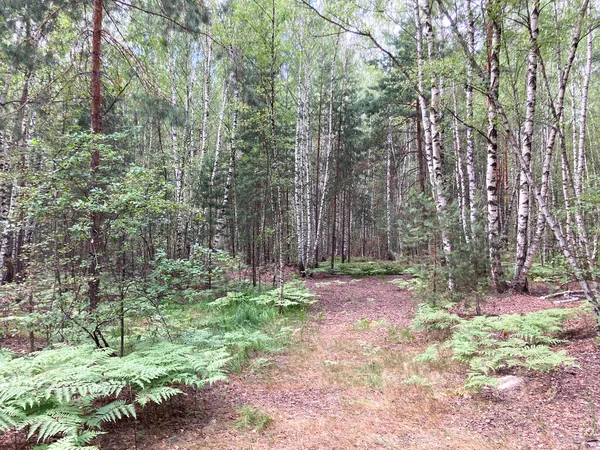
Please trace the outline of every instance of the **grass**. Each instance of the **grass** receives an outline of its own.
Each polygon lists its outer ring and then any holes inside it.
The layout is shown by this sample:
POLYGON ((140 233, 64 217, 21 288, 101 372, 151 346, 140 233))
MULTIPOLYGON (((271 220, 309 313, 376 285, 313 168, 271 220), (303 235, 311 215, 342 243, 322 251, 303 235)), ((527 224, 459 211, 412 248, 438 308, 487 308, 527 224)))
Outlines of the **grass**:
MULTIPOLYGON (((407 448, 415 449, 444 448, 476 449, 487 448, 516 448, 515 443, 520 441, 511 434, 505 437, 496 437, 493 442, 448 422, 448 417, 453 414, 454 399, 459 397, 464 380, 464 369, 448 355, 441 353, 438 361, 422 363, 415 361, 415 356, 423 352, 430 343, 417 340, 409 327, 376 320, 369 316, 369 304, 364 301, 365 315, 348 317, 340 313, 335 325, 322 320, 327 312, 317 315, 315 327, 306 327, 304 335, 293 338, 282 364, 268 368, 268 377, 252 378, 252 383, 258 384, 257 394, 265 392, 264 402, 269 411, 282 411, 281 418, 270 425, 267 433, 239 432, 233 435, 229 432, 211 436, 205 448, 222 448, 223 438, 231 448, 271 448, 278 446, 289 448, 407 448), (306 391, 309 408, 305 408, 303 396, 298 403, 288 403, 288 392, 300 393, 306 391), (281 405, 269 394, 274 391, 280 392, 284 400, 281 405)), ((244 429, 254 430, 252 423, 244 429)))
POLYGON ((244 406, 236 410, 239 416, 236 420, 235 424, 237 429, 250 429, 256 432, 262 432, 268 425, 274 421, 267 413, 254 406, 244 406))
POLYGON ((365 318, 362 318, 353 323, 353 329, 356 331, 365 331, 371 328, 372 326, 377 324, 378 323, 365 318))
POLYGON ((260 371, 268 364, 264 356, 278 353, 290 344, 295 333, 301 332, 307 320, 307 307, 303 305, 294 305, 282 308, 273 302, 266 302, 264 297, 272 294, 249 288, 218 299, 212 302, 203 302, 190 305, 170 305, 167 314, 170 320, 171 333, 177 339, 189 344, 211 346, 225 346, 233 356, 228 368, 232 372, 239 373, 249 366, 254 371, 260 371))

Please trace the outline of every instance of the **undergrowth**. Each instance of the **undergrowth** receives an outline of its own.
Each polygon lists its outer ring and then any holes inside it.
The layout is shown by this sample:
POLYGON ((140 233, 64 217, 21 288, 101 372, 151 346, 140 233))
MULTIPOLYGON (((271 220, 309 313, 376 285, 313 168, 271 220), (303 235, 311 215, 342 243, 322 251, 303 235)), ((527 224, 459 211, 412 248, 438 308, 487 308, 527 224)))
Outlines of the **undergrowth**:
MULTIPOLYGON (((48 450, 73 449, 77 448, 92 449, 95 438, 102 433, 103 424, 126 418, 136 418, 136 410, 150 403, 159 404, 182 393, 182 386, 197 389, 218 380, 225 380, 227 371, 241 371, 255 358, 281 350, 290 340, 294 325, 301 324, 307 307, 316 300, 302 282, 285 285, 283 300, 279 299, 277 290, 262 292, 249 288, 209 302, 186 303, 184 298, 161 306, 161 320, 145 321, 144 317, 130 325, 127 337, 130 342, 123 357, 116 357, 116 352, 109 348, 100 349, 85 345, 64 345, 17 357, 5 351, 0 352, 0 434, 10 429, 27 430, 27 440, 49 444, 48 450)), ((110 342, 112 328, 107 329, 110 342)))
POLYGON ((497 384, 493 374, 508 369, 521 368, 539 371, 550 371, 562 365, 574 364, 574 360, 566 355, 565 351, 555 351, 550 347, 562 342, 557 336, 566 320, 580 310, 576 309, 552 309, 528 313, 497 316, 477 316, 471 319, 464 319, 443 309, 421 304, 412 325, 415 331, 425 331, 444 335, 450 339, 432 345, 416 359, 421 362, 433 362, 439 359, 445 350, 451 351, 453 359, 469 365, 469 372, 467 376, 466 387, 476 389, 497 384))
POLYGON ((306 310, 315 300, 315 295, 309 292, 301 281, 285 284, 283 300, 279 300, 277 289, 264 292, 249 288, 239 292, 231 292, 224 296, 211 302, 197 304, 177 311, 172 310, 170 315, 174 321, 179 321, 177 325, 180 330, 180 339, 187 344, 213 348, 224 347, 230 351, 232 358, 228 365, 228 369, 239 373, 254 355, 277 353, 288 344, 292 334, 302 323, 305 317, 306 310))
POLYGON ((109 349, 98 349, 91 346, 66 346, 42 351, 18 358, 4 358, 0 367, 0 433, 12 428, 18 430, 27 429, 27 440, 34 439, 37 443, 50 442, 48 450, 70 449, 74 448, 95 449, 90 444, 102 431, 103 424, 121 419, 136 417, 136 406, 143 407, 150 403, 159 404, 181 393, 181 386, 200 388, 209 383, 226 379, 224 367, 230 356, 224 349, 204 350, 184 345, 161 342, 137 350, 122 358, 114 357, 114 352, 109 349))
POLYGON ((316 269, 311 270, 315 272, 326 272, 335 275, 346 275, 360 277, 374 276, 391 275, 400 275, 405 273, 406 265, 392 261, 371 261, 358 260, 348 263, 343 263, 335 264, 333 270, 330 267, 329 262, 323 263, 323 266, 316 269))
POLYGON ((267 413, 253 406, 246 406, 236 409, 239 416, 235 423, 237 428, 247 429, 251 429, 256 432, 262 432, 273 420, 267 413))

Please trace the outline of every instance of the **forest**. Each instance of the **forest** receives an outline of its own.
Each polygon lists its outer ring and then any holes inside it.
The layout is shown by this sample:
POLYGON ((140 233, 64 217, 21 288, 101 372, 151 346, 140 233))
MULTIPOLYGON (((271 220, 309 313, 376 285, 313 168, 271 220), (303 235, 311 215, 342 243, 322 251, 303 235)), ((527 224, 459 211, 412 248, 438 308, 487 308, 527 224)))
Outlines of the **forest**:
POLYGON ((600 5, 590 0, 57 0, 0 0, 0 449, 321 449, 573 449, 600 448, 600 258, 600 152, 596 146, 600 133, 600 5))

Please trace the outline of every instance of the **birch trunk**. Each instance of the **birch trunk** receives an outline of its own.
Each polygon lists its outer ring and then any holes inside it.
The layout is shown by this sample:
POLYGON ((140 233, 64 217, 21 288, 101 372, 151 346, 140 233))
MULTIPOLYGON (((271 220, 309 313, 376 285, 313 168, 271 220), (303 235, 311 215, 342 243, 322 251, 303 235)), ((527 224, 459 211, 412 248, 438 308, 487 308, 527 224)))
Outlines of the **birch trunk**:
POLYGON ((425 145, 425 155, 428 171, 428 177, 429 183, 432 188, 435 197, 435 190, 432 176, 433 172, 432 161, 432 140, 429 107, 424 92, 424 62, 423 39, 423 26, 420 14, 420 0, 415 0, 415 6, 414 10, 416 29, 417 57, 417 83, 418 97, 421 115, 425 145))
POLYGON ((276 94, 276 50, 275 41, 276 17, 275 0, 271 1, 271 44, 270 49, 271 53, 270 82, 270 126, 272 151, 274 160, 273 164, 275 172, 276 194, 276 224, 278 247, 278 281, 279 301, 283 302, 284 286, 284 266, 285 262, 284 257, 284 224, 283 201, 283 195, 281 182, 282 174, 280 152, 277 141, 275 108, 276 94))
POLYGON ((303 178, 303 172, 304 124, 303 120, 304 106, 304 98, 302 74, 303 65, 300 59, 298 74, 297 102, 296 123, 296 129, 294 151, 294 205, 296 220, 297 248, 297 262, 298 270, 302 273, 305 269, 305 255, 304 251, 305 245, 305 236, 304 232, 305 228, 303 219, 304 213, 304 209, 302 199, 305 194, 303 178))
MULTIPOLYGON (((593 45, 592 27, 588 26, 587 32, 586 51, 586 63, 584 71, 584 79, 581 94, 581 98, 579 122, 579 136, 577 152, 577 156, 574 163, 575 169, 574 183, 573 183, 576 206, 576 220, 580 246, 582 247, 585 254, 588 266, 588 270, 595 285, 597 281, 594 268, 595 264, 594 250, 590 247, 583 215, 583 209, 581 201, 581 197, 583 193, 583 181, 585 169, 586 154, 585 151, 586 127, 587 116, 589 87, 592 67, 593 45)), ((575 129, 575 123, 573 127, 575 129)))
MULTIPOLYGON (((328 191, 329 190, 330 164, 333 146, 333 110, 335 79, 335 66, 339 43, 339 36, 338 36, 335 47, 332 61, 330 77, 329 98, 328 136, 322 187, 320 190, 320 198, 315 199, 319 204, 316 227, 315 234, 314 250, 315 258, 318 258, 318 249, 323 231, 323 218, 328 191)), ((318 261, 315 261, 315 266, 318 266, 318 261)))
POLYGON ((497 0, 490 0, 487 5, 488 11, 488 53, 489 79, 487 107, 488 121, 487 142, 487 160, 486 183, 488 218, 488 234, 489 256, 492 282, 494 282, 497 292, 504 292, 507 288, 502 267, 500 253, 500 216, 498 196, 497 140, 498 140, 496 124, 498 116, 494 99, 498 98, 500 69, 499 64, 500 38, 501 32, 500 25, 496 16, 500 12, 494 11, 497 0))
POLYGON ((575 182, 574 186, 576 195, 579 199, 582 193, 583 180, 585 168, 585 150, 586 126, 588 107, 588 98, 590 81, 592 69, 592 65, 593 35, 591 27, 587 30, 586 55, 586 64, 584 70, 584 78, 581 93, 581 97, 579 121, 579 130, 577 154, 575 165, 575 182))
POLYGON ((307 57, 307 62, 305 74, 305 86, 304 91, 305 95, 304 108, 304 126, 305 145, 301 154, 304 173, 304 189, 303 189, 305 204, 305 214, 306 230, 305 234, 306 240, 304 250, 305 254, 303 259, 306 265, 313 259, 312 251, 313 247, 313 216, 312 218, 313 208, 312 193, 311 188, 312 184, 310 178, 311 171, 310 164, 310 155, 312 151, 312 145, 309 96, 310 90, 310 72, 307 57))
MULTIPOLYGON (((170 128, 170 136, 173 155, 173 171, 175 183, 175 202, 177 206, 177 211, 175 229, 175 238, 174 257, 179 259, 183 258, 184 250, 183 225, 183 215, 181 210, 183 201, 183 166, 178 142, 179 138, 174 118, 172 116, 170 128)), ((173 115, 177 106, 177 97, 176 86, 177 82, 175 72, 174 35, 174 31, 170 30, 168 36, 169 50, 168 61, 167 61, 170 85, 170 99, 173 115)))
MULTIPOLYGON (((454 281, 451 266, 451 259, 452 247, 447 212, 448 201, 447 197, 445 176, 443 170, 443 156, 444 152, 442 134, 441 136, 440 90, 438 78, 434 76, 431 80, 431 99, 429 111, 430 119, 431 147, 431 159, 432 179, 435 193, 434 197, 436 205, 436 209, 440 223, 442 245, 445 261, 448 268, 448 289, 453 291, 454 281)), ((431 10, 429 6, 429 0, 425 0, 424 6, 425 20, 425 35, 427 42, 429 62, 434 61, 434 39, 431 14, 431 10)))
MULTIPOLYGON (((535 114, 537 90, 537 47, 539 8, 539 3, 535 1, 530 16, 529 28, 530 32, 530 47, 528 55, 527 78, 527 94, 525 120, 522 133, 521 152, 527 170, 530 166, 535 114)), ((517 245, 514 277, 512 285, 514 289, 520 292, 526 290, 526 286, 521 277, 521 272, 526 261, 528 250, 528 229, 530 209, 529 202, 530 194, 529 187, 525 173, 521 170, 518 202, 517 245)))
POLYGON ((467 223, 467 199, 464 178, 461 144, 458 122, 458 113, 456 93, 456 89, 453 82, 452 90, 453 96, 453 110, 454 112, 453 127, 455 146, 456 160, 456 180, 460 212, 461 224, 465 240, 468 245, 471 241, 470 230, 467 223))
MULTIPOLYGON (((473 131, 471 127, 473 120, 473 63, 469 60, 467 68, 466 105, 466 116, 468 125, 466 131, 466 166, 469 189, 469 203, 470 221, 471 235, 475 240, 477 229, 476 184, 475 169, 473 131)), ((473 12, 471 6, 471 0, 467 0, 468 26, 467 44, 470 52, 474 52, 475 47, 474 26, 474 21, 473 12)))
POLYGON ((391 214, 392 205, 391 198, 391 164, 393 148, 392 129, 392 118, 389 116, 388 123, 388 130, 386 152, 386 243, 387 259, 394 260, 394 255, 392 250, 391 233, 392 235, 391 214))
POLYGON ((222 205, 218 213, 217 221, 215 229, 215 233, 212 244, 212 250, 215 251, 219 248, 221 238, 226 222, 226 212, 229 202, 230 191, 232 185, 235 167, 236 148, 235 143, 238 120, 238 109, 239 92, 237 82, 234 80, 234 105, 233 120, 230 141, 230 148, 231 148, 229 165, 226 182, 223 195, 223 200, 222 205))
MULTIPOLYGON (((514 281, 519 285, 526 286, 526 278, 535 258, 546 225, 550 226, 550 221, 556 222, 555 228, 550 227, 554 233, 559 231, 562 238, 564 238, 558 224, 553 216, 549 221, 547 213, 550 212, 547 205, 551 166, 553 151, 557 136, 562 135, 561 127, 564 111, 564 102, 568 79, 575 57, 581 33, 582 22, 587 8, 587 0, 585 0, 580 12, 572 37, 567 59, 564 68, 558 68, 559 76, 559 87, 555 102, 551 91, 549 79, 546 73, 544 61, 538 52, 539 67, 543 78, 545 91, 549 99, 549 105, 554 121, 547 139, 542 170, 541 186, 539 192, 536 189, 535 196, 539 210, 535 234, 529 245, 529 249, 526 261, 521 271, 520 278, 514 281), (541 205, 546 205, 543 209, 541 205)), ((560 247, 562 251, 573 255, 572 259, 566 258, 571 263, 577 262, 574 256, 572 247, 568 245, 568 241, 564 239, 567 248, 560 247)), ((508 135, 514 139, 514 134, 511 129, 504 111, 502 119, 508 135)), ((527 168, 526 175, 531 190, 532 176, 531 171, 527 168)), ((581 272, 581 267, 577 263, 573 270, 581 272)), ((582 283, 587 285, 587 280, 577 279, 582 283)), ((584 291, 589 290, 589 286, 585 287, 581 285, 584 291)), ((519 161, 522 167, 524 162, 519 157, 519 161)), ((560 245, 562 240, 555 236, 560 245)))
MULTIPOLYGON (((9 231, 9 219, 11 207, 11 202, 12 186, 9 180, 8 174, 10 170, 10 153, 9 138, 3 128, 4 123, 0 123, 0 174, 2 177, 0 180, 0 223, 2 227, 2 231, 0 247, 0 285, 5 282, 7 271, 5 265, 6 261, 11 256, 9 250, 9 239, 10 235, 9 231)), ((0 104, 5 105, 12 78, 12 72, 8 71, 6 75, 2 92, 0 94, 0 104)))
MULTIPOLYGON (((222 132, 227 101, 227 97, 229 88, 229 82, 225 81, 223 89, 223 95, 219 117, 219 121, 218 125, 216 142, 215 147, 215 153, 212 171, 210 181, 209 188, 210 193, 214 187, 216 177, 218 172, 222 142, 222 132)), ((229 77, 232 79, 232 76, 229 77)))
POLYGON ((201 174, 206 151, 208 124, 210 112, 210 100, 211 74, 211 68, 213 44, 212 40, 208 40, 208 50, 205 63, 204 96, 204 100, 203 119, 201 132, 200 149, 199 171, 201 174))

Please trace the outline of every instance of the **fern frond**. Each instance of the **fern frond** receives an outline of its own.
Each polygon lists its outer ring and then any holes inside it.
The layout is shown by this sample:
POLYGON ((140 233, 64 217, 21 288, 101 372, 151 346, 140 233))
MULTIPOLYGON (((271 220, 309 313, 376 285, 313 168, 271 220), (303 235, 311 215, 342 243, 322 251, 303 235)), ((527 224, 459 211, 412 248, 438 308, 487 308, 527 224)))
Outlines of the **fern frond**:
POLYGON ((106 405, 101 407, 89 418, 85 422, 89 427, 95 428, 99 427, 102 422, 114 422, 125 417, 136 417, 135 408, 132 404, 129 404, 122 400, 116 400, 106 405))
POLYGON ((142 406, 144 406, 150 402, 160 404, 169 399, 183 392, 179 389, 166 386, 159 386, 147 389, 138 393, 135 401, 142 406))

